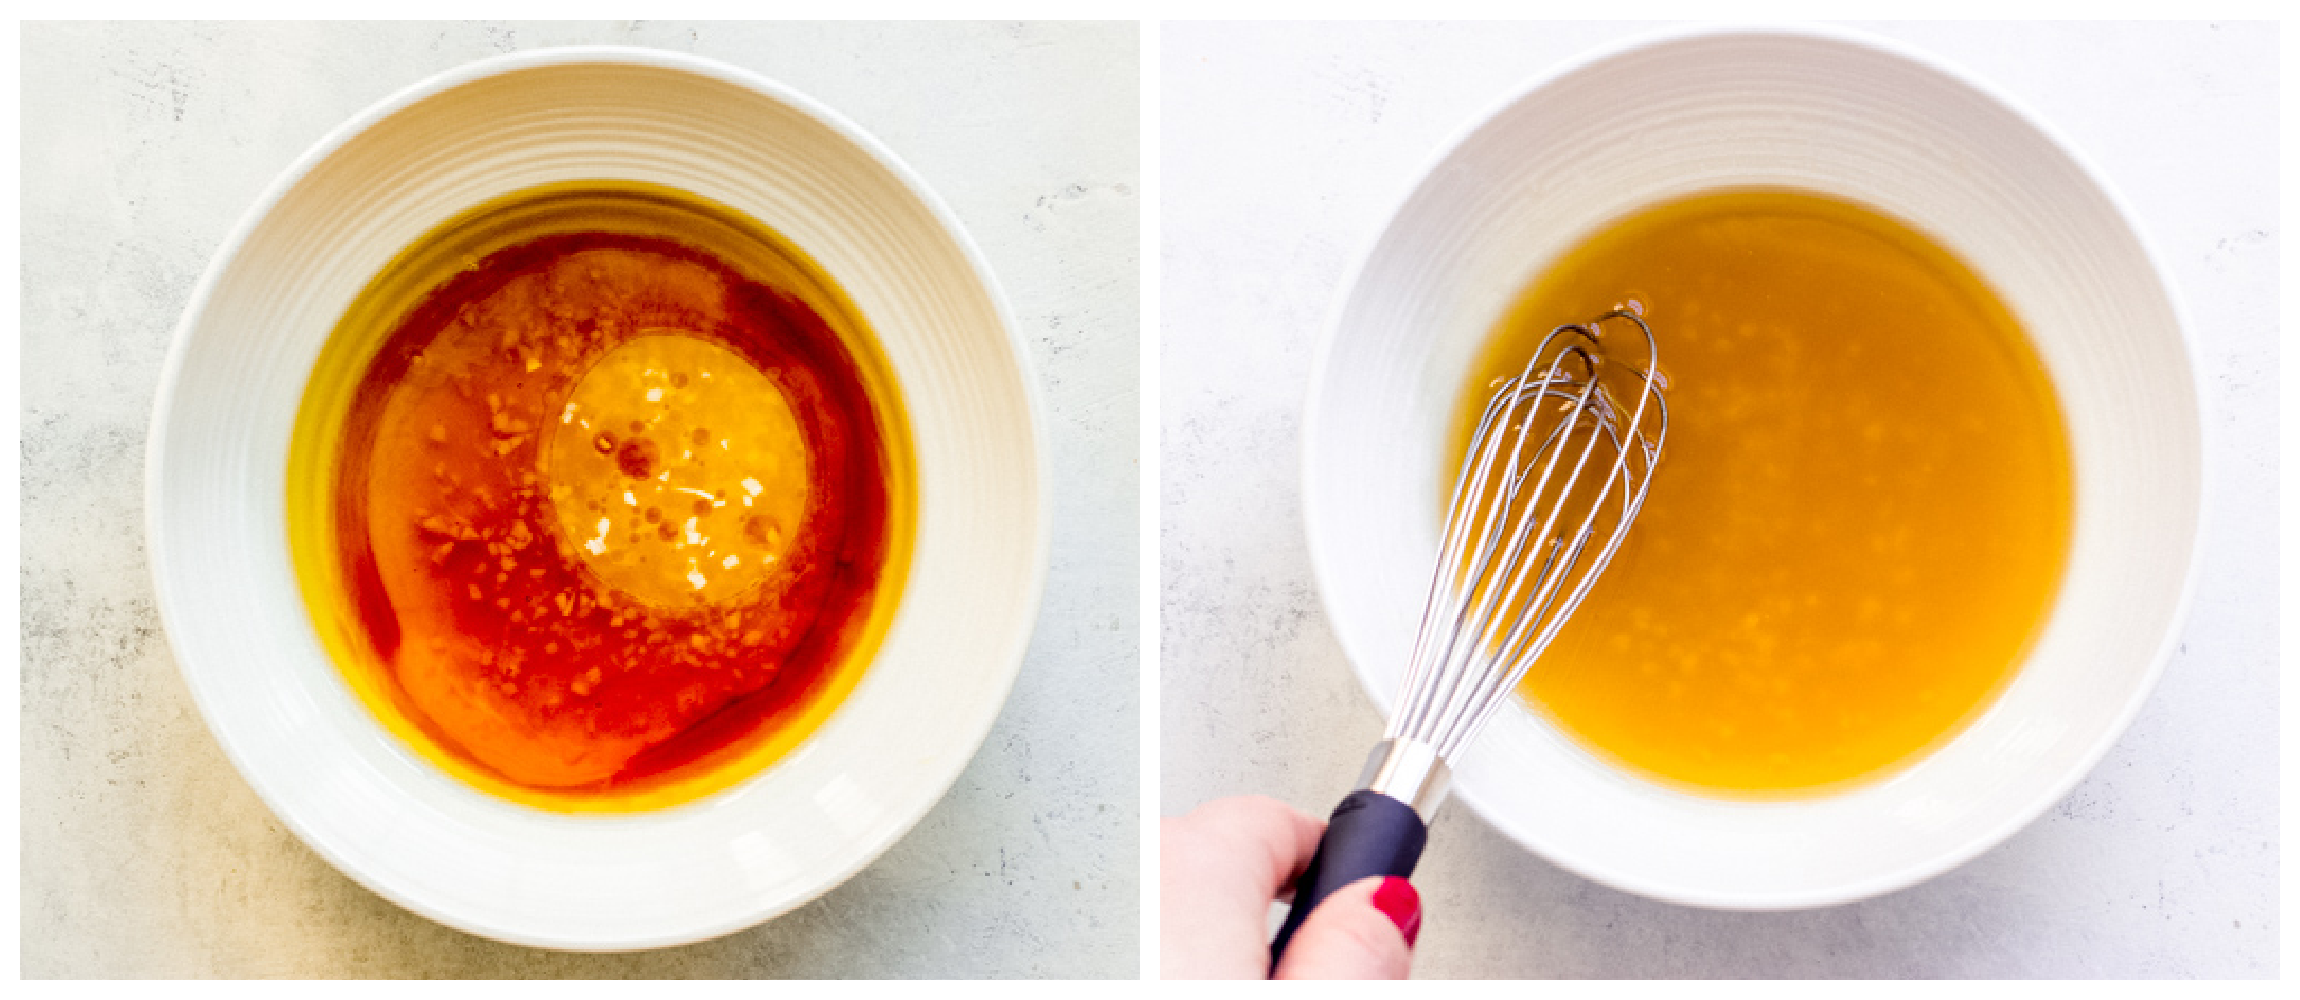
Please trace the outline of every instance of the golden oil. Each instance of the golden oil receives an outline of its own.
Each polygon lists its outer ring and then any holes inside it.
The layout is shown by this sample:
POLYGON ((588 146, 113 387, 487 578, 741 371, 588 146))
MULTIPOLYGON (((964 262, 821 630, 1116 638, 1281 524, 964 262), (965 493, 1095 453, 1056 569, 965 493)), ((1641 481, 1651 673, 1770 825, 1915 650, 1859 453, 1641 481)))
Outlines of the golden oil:
POLYGON ((1682 790, 1736 798, 1811 795, 1893 773, 1950 739, 1990 704, 2014 674, 2054 604, 2069 552, 2074 502, 2068 437, 2049 376, 2016 319, 1979 276, 1913 228, 1857 204, 1793 190, 1737 190, 1701 194, 1642 210, 1602 228, 1542 271, 1489 338, 1457 406, 1452 457, 1458 462, 1493 379, 1514 374, 1543 333, 1634 300, 1655 329, 1668 393, 1671 429, 1643 511, 1608 571, 1519 688, 1523 698, 1589 750, 1633 772, 1682 790))
POLYGON ((291 554, 319 639, 356 695, 397 738, 457 779, 510 800, 560 812, 633 811, 689 802, 756 775, 808 737, 851 691, 887 633, 906 577, 916 520, 915 467, 900 389, 871 329, 826 273, 788 240, 737 212, 678 190, 635 183, 584 182, 538 187, 493 200, 438 226, 393 260, 347 309, 316 362, 292 436, 287 505, 291 554))

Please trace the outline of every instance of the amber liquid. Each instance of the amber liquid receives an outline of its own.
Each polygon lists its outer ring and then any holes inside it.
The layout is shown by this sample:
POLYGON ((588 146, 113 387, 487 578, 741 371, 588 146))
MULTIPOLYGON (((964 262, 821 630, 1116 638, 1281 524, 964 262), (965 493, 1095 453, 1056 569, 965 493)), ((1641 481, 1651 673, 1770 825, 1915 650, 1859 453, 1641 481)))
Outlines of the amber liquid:
POLYGON ((1893 772, 1955 736, 2009 682, 2043 623, 2060 585, 2071 537, 2073 494, 2068 439, 2048 375, 2013 316, 1974 273, 1911 228, 1860 206, 1795 191, 1708 193, 1647 209, 1610 225, 1565 254, 1521 296, 1482 353, 1459 406, 1452 458, 1457 461, 1493 380, 1515 374, 1545 332, 1634 300, 1655 329, 1672 422, 1646 505, 1624 547, 1546 655, 1525 676, 1520 695, 1586 747, 1632 771, 1688 791, 1741 797, 1814 794, 1893 772))
POLYGON ((827 282, 768 234, 744 233, 723 209, 636 186, 616 191, 557 190, 512 197, 443 227, 386 272, 347 316, 313 376, 291 461, 291 534, 315 619, 357 690, 390 726, 452 772, 518 801, 561 809, 643 809, 688 800, 751 774, 802 738, 841 698, 884 629, 909 549, 908 446, 885 367, 827 282), (750 255, 742 269, 706 246, 750 255))

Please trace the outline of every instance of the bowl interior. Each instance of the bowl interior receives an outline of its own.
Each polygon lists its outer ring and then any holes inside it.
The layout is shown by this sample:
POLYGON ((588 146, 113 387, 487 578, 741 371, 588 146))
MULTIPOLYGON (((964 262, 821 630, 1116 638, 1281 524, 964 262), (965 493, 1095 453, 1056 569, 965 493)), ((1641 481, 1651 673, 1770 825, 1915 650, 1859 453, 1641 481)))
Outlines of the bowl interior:
POLYGON ((1977 721, 1925 760, 1887 779, 1823 797, 1772 803, 1727 802, 1665 790, 1604 765, 1521 706, 1504 709, 1455 765, 1457 794, 1513 838, 1565 867, 1629 891, 1696 905, 1777 909, 1840 902, 1898 888, 1946 869, 2002 840, 2060 797, 2113 742, 2155 680, 2185 605, 2200 502, 2202 434, 2192 358, 2164 280, 2115 199, 2061 143, 1998 96, 1920 57, 1831 32, 1723 32, 1645 41, 1562 69, 1495 111, 1448 150, 1403 202, 1343 293, 1314 382, 1306 424, 1305 490, 1310 545, 1322 595, 1360 680, 1387 711, 1409 652, 1442 517, 1439 498, 1447 420, 1477 350, 1511 300, 1548 261, 1604 223, 1657 201, 1722 186, 1790 186, 1856 199, 1910 223, 1967 261, 2022 319, 2052 377, 2069 425, 2076 478, 2076 522, 2067 578, 2042 635, 2013 683, 1977 721))
POLYGON ((218 255, 188 309, 166 368, 149 448, 149 534, 160 608, 188 684, 227 752, 272 810, 337 867, 391 899, 452 926, 507 941, 564 948, 623 949, 693 941, 749 926, 823 893, 885 849, 938 799, 976 749, 1005 700, 1035 616, 1047 545, 1038 406, 1028 364, 988 269, 946 209, 877 143, 818 105, 768 81, 709 61, 643 49, 530 52, 461 68, 394 96, 335 133, 282 178, 218 255), (314 358, 343 309, 394 255, 441 221, 505 193, 558 182, 622 179, 677 188, 749 215, 808 252, 875 329, 912 421, 919 503, 911 572, 890 632, 856 689, 811 739, 753 780, 680 808, 613 816, 554 815, 495 798, 445 776, 385 730, 355 699, 315 637, 290 565, 284 523, 288 437, 314 358))

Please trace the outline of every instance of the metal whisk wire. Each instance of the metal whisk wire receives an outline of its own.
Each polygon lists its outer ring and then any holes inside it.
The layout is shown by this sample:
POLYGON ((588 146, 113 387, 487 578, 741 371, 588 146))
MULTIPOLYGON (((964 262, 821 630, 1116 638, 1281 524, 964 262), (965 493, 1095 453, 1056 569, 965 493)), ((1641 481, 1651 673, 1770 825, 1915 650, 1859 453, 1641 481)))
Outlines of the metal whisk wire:
POLYGON ((1518 377, 1504 382, 1487 403, 1457 477, 1414 651, 1385 739, 1416 739, 1448 759, 1472 739, 1582 601, 1619 547, 1641 506, 1669 421, 1652 330, 1635 313, 1617 310, 1588 323, 1558 326, 1543 341, 1518 377), (1601 327, 1611 319, 1627 320, 1645 336, 1647 367, 1640 370, 1601 353, 1601 327), (1637 404, 1625 412, 1598 376, 1609 359, 1635 377, 1637 404), (1576 513, 1575 491, 1594 458, 1608 469, 1570 533, 1557 530, 1576 513), (1586 552, 1609 500, 1616 504, 1611 527, 1596 552, 1586 552), (1650 439, 1644 432, 1649 409, 1658 418, 1650 439), (1569 453, 1571 470, 1557 474, 1569 453))
POLYGON ((1585 324, 1562 325, 1549 333, 1519 376, 1503 382, 1486 405, 1456 479, 1425 609, 1397 706, 1354 791, 1335 809, 1308 867, 1297 880, 1294 904, 1272 942, 1272 969, 1307 915, 1326 897, 1364 876, 1411 876, 1426 841, 1428 822, 1446 795, 1453 755, 1470 742, 1591 590, 1639 513, 1666 435, 1668 418, 1654 335, 1641 316, 1618 309, 1585 324), (1624 319, 1643 333, 1647 352, 1643 370, 1603 352, 1602 325, 1624 319), (1625 410, 1600 375, 1613 365, 1637 382, 1637 404, 1625 410), (1583 477, 1602 467, 1593 495, 1583 477), (1609 512, 1603 541, 1590 548, 1609 512))

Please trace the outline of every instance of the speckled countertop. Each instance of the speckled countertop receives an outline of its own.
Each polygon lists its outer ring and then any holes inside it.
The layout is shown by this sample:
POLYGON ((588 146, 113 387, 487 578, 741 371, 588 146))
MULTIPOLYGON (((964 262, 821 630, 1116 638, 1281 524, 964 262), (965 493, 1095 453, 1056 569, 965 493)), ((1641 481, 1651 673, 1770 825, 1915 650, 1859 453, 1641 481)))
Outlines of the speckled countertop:
POLYGON ((650 24, 27 24, 22 29, 22 973, 28 977, 265 976, 1132 976, 1137 973, 1138 811, 1138 30, 1132 24, 650 24), (503 51, 602 42, 654 46, 708 55, 788 83, 846 114, 905 159, 952 208, 991 261, 1037 363, 1049 416, 1055 523, 1044 609, 1011 699, 983 748, 946 797, 885 856, 826 897, 756 929, 695 946, 629 955, 572 955, 498 945, 411 915, 345 878, 286 831, 232 769, 191 703, 159 627, 143 550, 143 443, 161 360, 192 286, 232 226, 280 171, 322 135, 376 100, 436 72, 503 51))
MULTIPOLYGON (((2132 727, 2085 781, 2034 825, 1957 871, 1885 898, 1818 911, 1750 915, 1681 908, 1614 891, 1562 871, 1518 847, 1457 803, 1439 814, 1417 880, 1426 901, 1416 976, 2005 976, 2260 977, 2279 973, 2277 549, 2278 40, 2275 26, 2194 23, 2135 25, 1857 25, 1917 46, 1992 81, 2063 131, 2120 188, 2168 266, 2191 322, 2208 391, 2208 520, 2196 597, 2179 653, 2132 727)), ((1300 416, 1316 343, 1342 275, 1443 140, 1533 74, 1587 49, 1651 29, 1633 24, 1167 25, 1161 38, 1160 799, 1169 815, 1221 794, 1270 793, 1322 816, 1351 784, 1382 723, 1345 663, 1312 583, 1300 510, 1300 416)))

